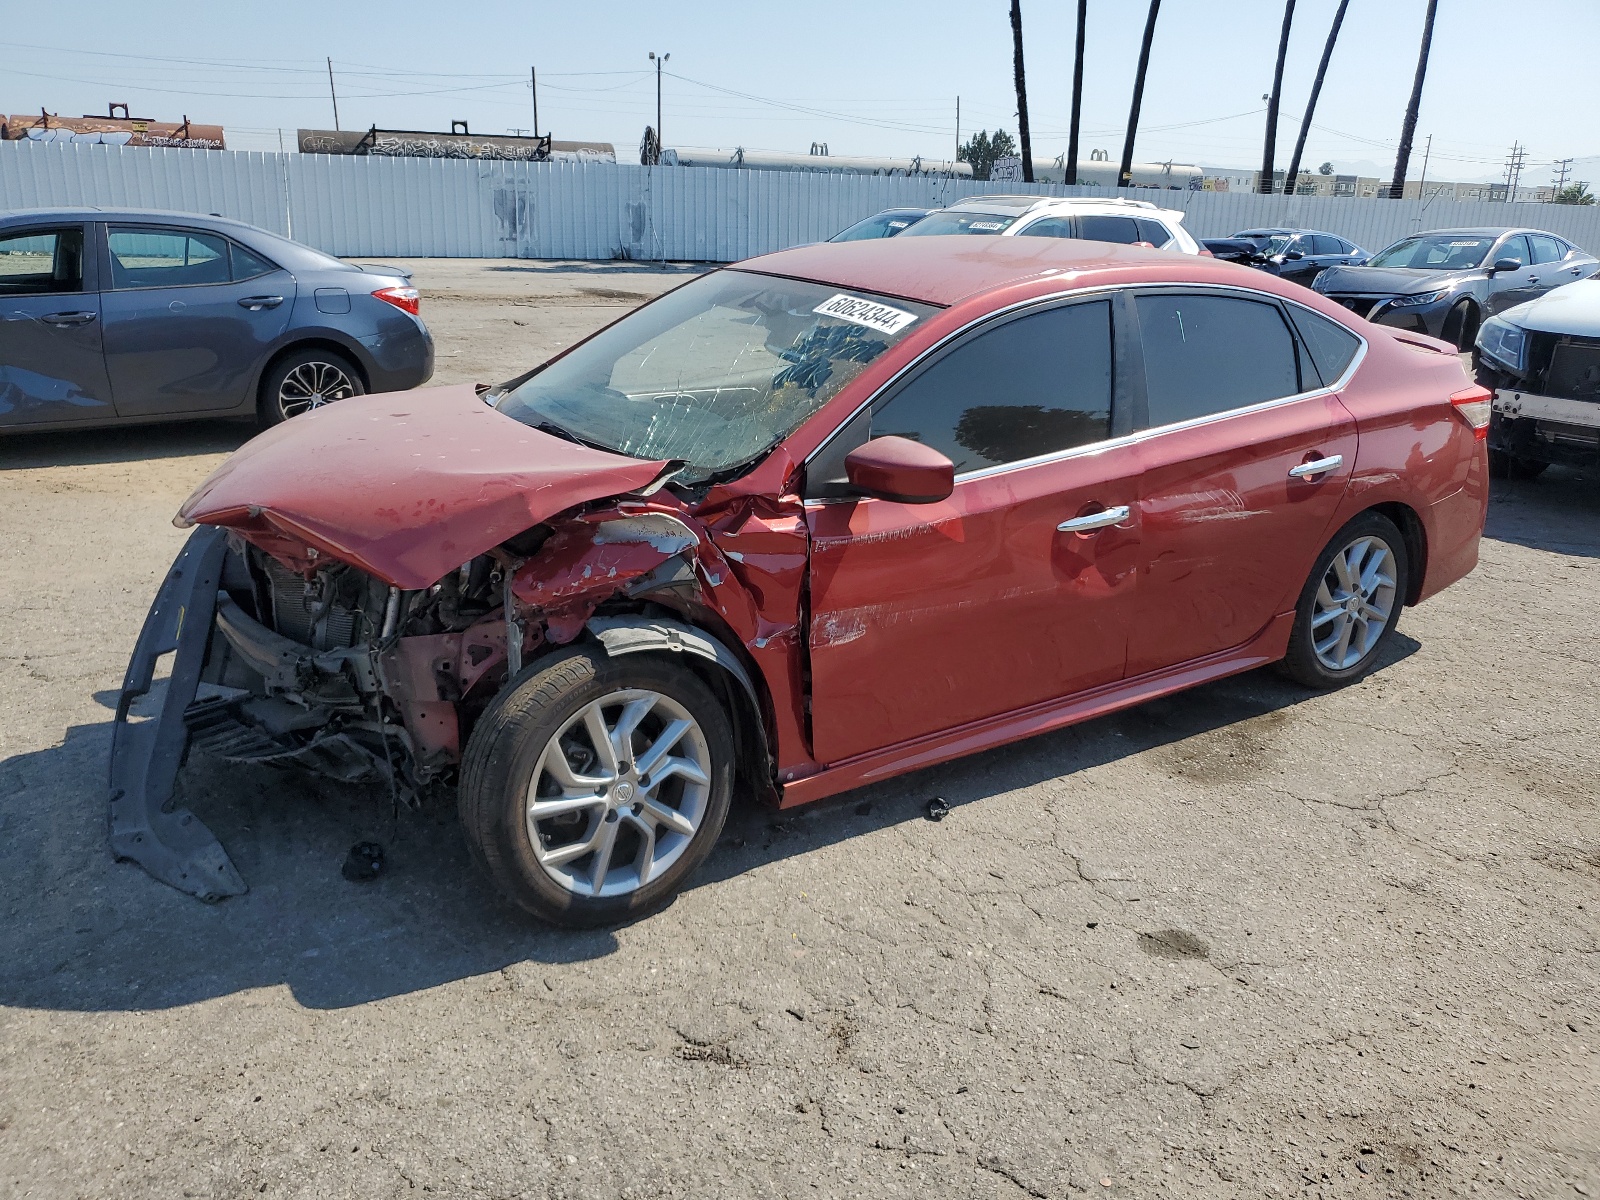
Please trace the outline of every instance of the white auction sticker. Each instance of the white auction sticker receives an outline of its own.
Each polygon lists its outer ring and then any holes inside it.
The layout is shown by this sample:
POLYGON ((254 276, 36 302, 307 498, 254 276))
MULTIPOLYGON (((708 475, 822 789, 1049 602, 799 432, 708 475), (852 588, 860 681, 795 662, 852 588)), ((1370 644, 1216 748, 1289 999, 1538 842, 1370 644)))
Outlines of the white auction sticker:
POLYGON ((1470 240, 1462 240, 1452 241, 1447 245, 1452 248, 1473 248, 1482 244, 1482 239, 1474 239, 1470 240))
POLYGON ((890 333, 896 333, 917 319, 917 315, 874 301, 870 301, 841 293, 836 294, 813 309, 814 313, 890 333))
POLYGON ((995 221, 976 221, 970 223, 968 227, 969 229, 986 231, 993 230, 997 231, 1005 228, 1005 222, 995 221))

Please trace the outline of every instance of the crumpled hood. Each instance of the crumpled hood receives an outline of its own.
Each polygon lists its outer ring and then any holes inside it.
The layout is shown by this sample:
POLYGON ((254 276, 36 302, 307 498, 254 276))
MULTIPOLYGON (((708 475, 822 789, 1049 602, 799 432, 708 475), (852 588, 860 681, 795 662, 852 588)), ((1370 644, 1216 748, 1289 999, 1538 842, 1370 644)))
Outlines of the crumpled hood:
POLYGON ((1455 285, 1482 273, 1477 270, 1437 270, 1421 268, 1399 268, 1352 266, 1336 266, 1325 269, 1318 277, 1316 290, 1325 292, 1404 295, 1430 292, 1455 285))
POLYGON ((486 405, 471 384, 348 399, 296 417, 254 438, 215 470, 181 507, 175 525, 210 524, 237 529, 281 558, 292 553, 300 564, 326 554, 403 589, 426 588, 456 567, 526 529, 575 506, 639 489, 654 480, 666 465, 589 448, 527 427, 486 405))
POLYGON ((1506 310, 1500 314, 1500 318, 1529 330, 1590 338, 1600 337, 1600 279, 1585 279, 1558 287, 1537 298, 1506 310))

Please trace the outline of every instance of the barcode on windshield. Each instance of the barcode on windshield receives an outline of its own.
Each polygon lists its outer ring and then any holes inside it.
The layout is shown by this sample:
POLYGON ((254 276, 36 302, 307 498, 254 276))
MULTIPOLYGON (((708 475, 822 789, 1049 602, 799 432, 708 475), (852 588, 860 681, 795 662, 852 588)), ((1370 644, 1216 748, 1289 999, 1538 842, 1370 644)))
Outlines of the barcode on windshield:
POLYGON ((917 319, 917 315, 878 302, 862 299, 841 293, 836 294, 814 308, 812 312, 888 333, 896 333, 917 319))

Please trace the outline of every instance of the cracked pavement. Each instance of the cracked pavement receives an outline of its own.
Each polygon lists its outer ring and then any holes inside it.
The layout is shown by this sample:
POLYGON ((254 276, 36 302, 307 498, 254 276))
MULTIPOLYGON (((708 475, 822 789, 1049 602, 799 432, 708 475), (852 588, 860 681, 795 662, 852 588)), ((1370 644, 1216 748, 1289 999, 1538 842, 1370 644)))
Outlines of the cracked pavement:
MULTIPOLYGON (((1382 669, 1354 688, 1313 696, 1262 671, 791 813, 738 807, 711 862, 667 912, 612 933, 555 933, 527 925, 472 875, 451 810, 392 813, 382 793, 192 761, 181 796, 226 844, 252 891, 209 908, 111 860, 105 844, 105 758, 114 693, 155 586, 185 536, 167 523, 178 502, 248 431, 215 424, 0 441, 0 591, 0 914, 0 1194, 22 1197, 575 1197, 1600 1196, 1600 697, 1600 479, 1553 469, 1539 482, 1497 485, 1479 571, 1405 617, 1382 669), (346 848, 368 838, 386 845, 390 875, 360 887, 339 877, 346 848), (933 795, 951 806, 942 822, 924 817, 933 795)), ((628 265, 414 263, 441 353, 437 383, 503 378, 682 277, 628 265)))

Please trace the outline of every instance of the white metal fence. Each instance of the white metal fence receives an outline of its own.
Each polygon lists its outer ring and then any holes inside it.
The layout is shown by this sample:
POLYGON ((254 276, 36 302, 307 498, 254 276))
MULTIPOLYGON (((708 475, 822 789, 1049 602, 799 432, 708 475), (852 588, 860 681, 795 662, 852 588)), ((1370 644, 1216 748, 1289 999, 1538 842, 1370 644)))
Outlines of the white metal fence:
MULTIPOLYGON (((157 208, 218 214, 243 220, 342 256, 562 258, 600 260, 616 258, 731 261, 822 238, 875 211, 894 206, 939 206, 971 194, 1029 192, 1048 195, 1108 195, 1106 189, 961 180, 627 165, 411 159, 139 148, 59 143, 0 142, 0 209, 95 205, 157 208)), ((1186 226, 1196 237, 1216 237, 1254 226, 1306 227, 1338 233, 1373 251, 1421 228, 1523 225, 1559 233, 1592 252, 1600 250, 1600 208, 1541 204, 1468 203, 1137 190, 1118 193, 1186 211, 1186 226)))

